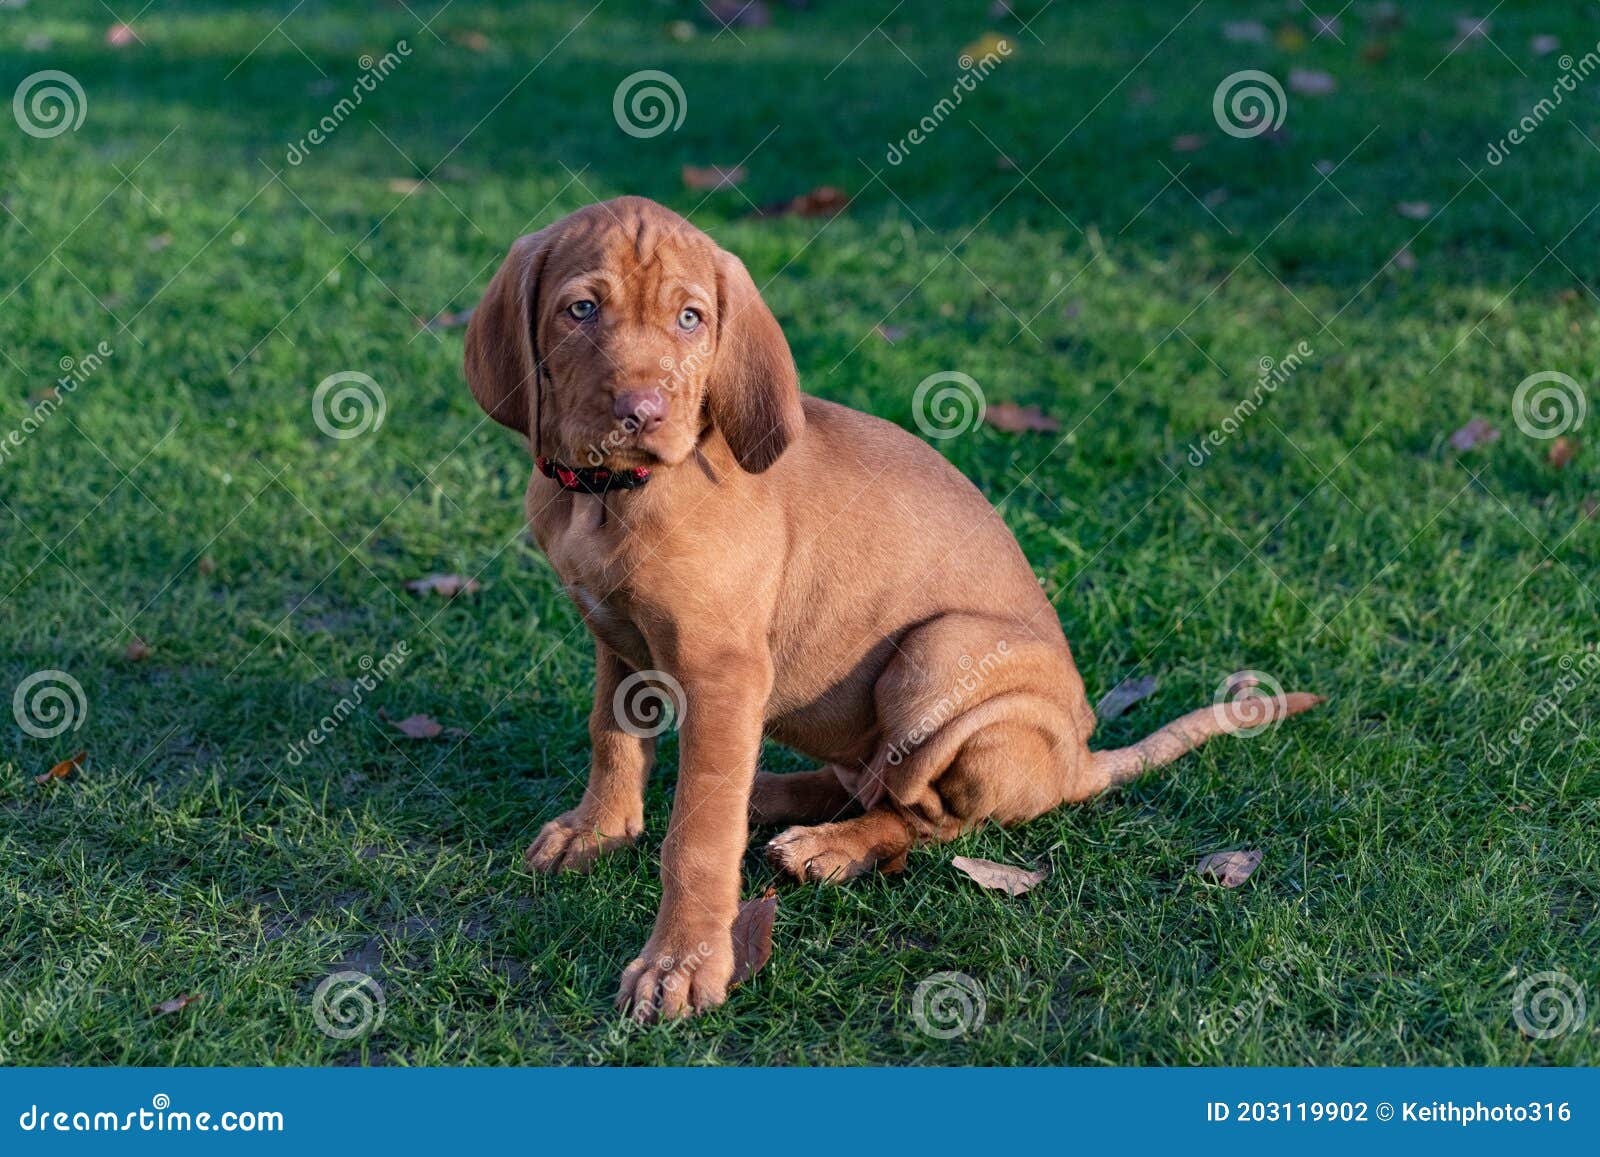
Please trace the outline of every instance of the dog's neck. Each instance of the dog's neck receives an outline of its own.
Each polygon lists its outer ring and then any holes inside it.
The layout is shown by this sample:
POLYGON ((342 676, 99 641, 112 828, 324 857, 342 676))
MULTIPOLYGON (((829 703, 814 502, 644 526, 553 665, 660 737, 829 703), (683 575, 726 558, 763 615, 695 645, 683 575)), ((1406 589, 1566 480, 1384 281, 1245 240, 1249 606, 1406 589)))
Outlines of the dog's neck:
POLYGON ((572 467, 546 456, 536 457, 536 465, 542 474, 555 481, 565 490, 591 494, 603 494, 619 490, 632 490, 644 486, 650 479, 652 471, 643 467, 632 467, 613 469, 604 466, 586 467, 572 467))

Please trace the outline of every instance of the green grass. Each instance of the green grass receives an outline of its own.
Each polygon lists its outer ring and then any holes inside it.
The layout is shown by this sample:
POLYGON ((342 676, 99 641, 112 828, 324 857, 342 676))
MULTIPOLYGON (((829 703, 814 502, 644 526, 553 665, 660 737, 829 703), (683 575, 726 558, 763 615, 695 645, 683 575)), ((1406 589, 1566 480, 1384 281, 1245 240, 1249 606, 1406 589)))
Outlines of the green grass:
MULTIPOLYGON (((1512 1022, 1513 990, 1531 972, 1566 971, 1600 1005, 1597 689, 1581 677, 1545 718, 1563 660, 1594 647, 1600 522, 1584 518, 1598 460, 1589 446, 1563 471, 1512 420, 1512 389, 1532 372, 1561 369, 1591 388, 1600 367, 1600 75, 1592 77, 1498 167, 1483 156, 1556 83, 1559 54, 1534 55, 1536 33, 1581 56, 1600 36, 1594 4, 1501 6, 1484 39, 1451 51, 1460 4, 1406 3, 1400 28, 1375 29, 1371 3, 1348 8, 1337 37, 1229 42, 1222 22, 1250 18, 1309 34, 1309 12, 1262 3, 1020 4, 1028 30, 973 3, 915 4, 774 6, 771 28, 673 38, 689 3, 455 3, 361 4, 277 4, 157 0, 135 24, 144 44, 107 46, 108 10, 91 0, 0 9, 4 91, 41 68, 72 73, 89 98, 82 128, 43 140, 0 124, 0 431, 20 429, 63 358, 114 352, 0 463, 0 694, 40 669, 70 672, 88 703, 80 729, 49 740, 0 729, 0 1043, 7 1063, 1499 1064, 1596 1062, 1600 1026, 1531 1041, 1512 1022), (580 795, 592 661, 582 624, 518 525, 528 461, 475 407, 460 376, 461 330, 419 333, 412 318, 472 306, 511 239, 583 203, 630 191, 664 200, 745 258, 785 327, 808 390, 911 426, 915 384, 940 369, 971 373, 990 400, 1036 404, 1063 422, 1060 436, 970 432, 939 446, 998 503, 1057 605, 1093 697, 1135 672, 1160 675, 1160 690, 1099 737, 1117 745, 1210 698, 1225 674, 1246 666, 1332 698, 1325 709, 1254 739, 1223 741, 1134 787, 1019 828, 915 852, 904 877, 783 891, 772 963, 721 1010, 689 1025, 624 1032, 609 1007, 618 973, 648 935, 677 752, 669 739, 648 799, 649 837, 587 878, 529 878, 519 856, 536 828, 580 795), (1241 69, 1328 71, 1336 93, 1290 96, 1281 136, 1239 140, 1219 132, 1210 105, 1220 79, 1241 69), (336 966, 361 967, 385 986, 386 1021, 367 1039, 334 1041, 313 1024, 312 990, 336 966), (645 141, 621 133, 610 108, 621 78, 646 67, 671 71, 688 97, 682 128, 645 141), (983 1028, 948 1042, 920 1033, 909 1011, 918 981, 946 969, 975 977, 988 1003, 983 1028), (961 47, 991 30, 1018 48, 902 165, 883 156, 956 82, 961 47), (312 388, 346 369, 371 374, 388 399, 382 428, 341 442, 312 423, 312 388), (1259 363, 1304 341, 1314 353, 1201 468, 1186 451, 1250 393, 1259 363), (284 153, 400 38, 412 55, 298 167, 284 153), (404 641, 411 657, 302 762, 284 756, 374 660, 404 641), (1018 900, 982 893, 948 866, 958 853, 1054 868, 1049 884, 1018 900), (756 219, 748 211, 827 183, 855 197, 838 220, 756 219), (1234 892, 1198 880, 1202 853, 1262 848, 1261 869, 1234 892), (432 570, 477 575, 482 591, 447 604, 403 588, 432 570), (744 162, 742 189, 688 193, 679 166, 744 162), (411 743, 384 724, 426 712, 466 735, 411 743), (1458 454, 1447 436, 1478 414, 1503 431, 1497 442, 1458 454), (1497 765, 1484 752, 1532 713, 1543 720, 1497 765), (82 747, 83 772, 41 787, 32 777, 82 747), (181 992, 203 998, 172 1017, 148 1010, 181 992), (1398 201, 1430 202, 1426 224, 1395 212, 1398 201)), ((774 881, 752 854, 746 894, 774 881)))

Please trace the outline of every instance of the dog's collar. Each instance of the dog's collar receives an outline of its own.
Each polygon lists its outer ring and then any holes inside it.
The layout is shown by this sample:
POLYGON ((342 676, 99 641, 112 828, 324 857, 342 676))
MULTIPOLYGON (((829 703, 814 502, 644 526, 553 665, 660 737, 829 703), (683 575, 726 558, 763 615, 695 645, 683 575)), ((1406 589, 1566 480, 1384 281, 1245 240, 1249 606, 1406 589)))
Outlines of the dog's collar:
POLYGON ((546 457, 536 457, 536 464, 541 473, 558 483, 564 490, 595 494, 603 494, 611 491, 636 489, 646 484, 650 477, 650 470, 643 467, 632 467, 615 470, 605 467, 570 467, 546 457))

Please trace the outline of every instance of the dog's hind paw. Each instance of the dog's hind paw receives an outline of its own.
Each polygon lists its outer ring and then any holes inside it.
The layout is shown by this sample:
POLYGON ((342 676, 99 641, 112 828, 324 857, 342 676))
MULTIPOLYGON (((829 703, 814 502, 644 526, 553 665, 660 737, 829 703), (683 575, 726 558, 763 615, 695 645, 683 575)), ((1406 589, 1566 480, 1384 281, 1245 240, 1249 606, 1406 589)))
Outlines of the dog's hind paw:
POLYGON ((840 824, 790 828, 770 841, 765 848, 767 859, 777 868, 801 882, 841 882, 866 874, 874 869, 878 862, 869 849, 864 849, 846 833, 837 831, 840 824))
POLYGON ((640 833, 632 824, 621 834, 607 834, 599 830, 599 826, 575 809, 545 824, 524 854, 524 865, 530 872, 553 873, 564 871, 588 872, 601 855, 630 846, 637 840, 640 833))

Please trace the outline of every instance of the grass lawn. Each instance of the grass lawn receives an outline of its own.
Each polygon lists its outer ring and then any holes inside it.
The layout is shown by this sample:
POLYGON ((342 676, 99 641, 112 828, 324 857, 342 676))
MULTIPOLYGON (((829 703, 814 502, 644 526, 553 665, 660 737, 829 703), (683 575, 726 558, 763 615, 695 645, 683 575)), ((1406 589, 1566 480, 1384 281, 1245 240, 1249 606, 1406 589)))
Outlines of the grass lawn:
MULTIPOLYGON (((44 739, 8 719, 0 734, 0 1060, 21 1064, 1585 1064, 1600 1060, 1600 751, 1595 732, 1596 451, 1587 445, 1562 469, 1517 421, 1512 393, 1529 374, 1559 370, 1590 390, 1600 368, 1600 74, 1580 79, 1547 114, 1532 111, 1600 36, 1593 5, 1503 5, 1482 36, 1462 36, 1459 3, 1353 4, 1320 36, 1300 5, 1019 3, 1020 20, 969 2, 770 5, 771 25, 719 32, 688 4, 154 0, 118 46, 97 0, 0 7, 4 93, 42 69, 70 73, 88 102, 80 128, 45 137, 0 124, 0 697, 47 670, 83 688, 74 728, 44 739), (525 452, 477 410, 461 377, 462 329, 420 330, 415 319, 471 307, 512 239, 585 202, 638 192, 682 211, 745 259, 787 331, 807 390, 914 427, 913 391, 930 373, 968 373, 989 401, 1039 406, 1061 430, 1017 435, 983 426, 937 445, 999 505, 1057 606, 1094 699, 1129 675, 1158 675, 1160 688, 1098 737, 1117 746, 1200 704, 1242 667, 1330 697, 1327 707, 1251 739, 1222 740, 1135 786, 1022 827, 915 852, 903 877, 782 890, 772 963, 715 1014, 679 1026, 626 1030, 609 1005, 619 972, 648 934, 678 749, 667 736, 641 846, 584 877, 531 878, 520 850, 582 790, 593 657, 580 619, 520 527, 525 452), (345 967, 373 975, 387 1000, 381 1027, 347 1041, 318 1030, 312 993, 345 967), (1212 114, 1218 83, 1241 69, 1265 69, 1287 90, 1280 131, 1236 138, 1212 114), (920 1032, 911 1010, 918 982, 944 970, 972 976, 985 998, 982 1027, 948 1040, 920 1032), (685 93, 682 125, 648 138, 623 132, 612 112, 618 83, 641 69, 665 69, 685 93), (1518 984, 1549 970, 1588 990, 1589 1022, 1539 1040, 1513 1020, 1518 984), (381 427, 331 439, 313 419, 312 390, 345 370, 370 375, 386 399, 381 427), (956 853, 1053 869, 1048 883, 1017 899, 981 891, 949 866, 956 853), (296 163, 288 155, 388 51, 400 63, 296 163), (951 109, 963 47, 992 31, 1013 51, 951 109), (1233 891, 1197 877, 1202 854, 1241 847, 1265 853, 1255 876, 1233 891), (751 213, 825 184, 854 198, 836 220, 751 213), (386 654, 402 660, 321 743, 293 750, 386 654), (453 601, 405 589, 432 571, 475 576, 482 589, 453 601), (682 165, 744 166, 739 188, 689 191, 682 165), (416 712, 461 730, 412 741, 386 723, 416 712), (1449 437, 1477 416, 1500 437, 1461 451, 1449 437), (926 116, 935 128, 896 165, 885 154, 926 116), (1263 394, 1257 379, 1306 344, 1289 380, 1263 394), (33 777, 82 748, 82 769, 40 786, 33 777), (1489 146, 1535 115, 1535 127, 1491 165, 1489 146), (37 415, 68 357, 74 385, 37 415), (1229 38, 1231 21, 1260 21, 1265 40, 1229 38), (150 1009, 183 993, 202 998, 167 1016, 150 1009)), ((776 881, 752 852, 745 894, 776 881)))

